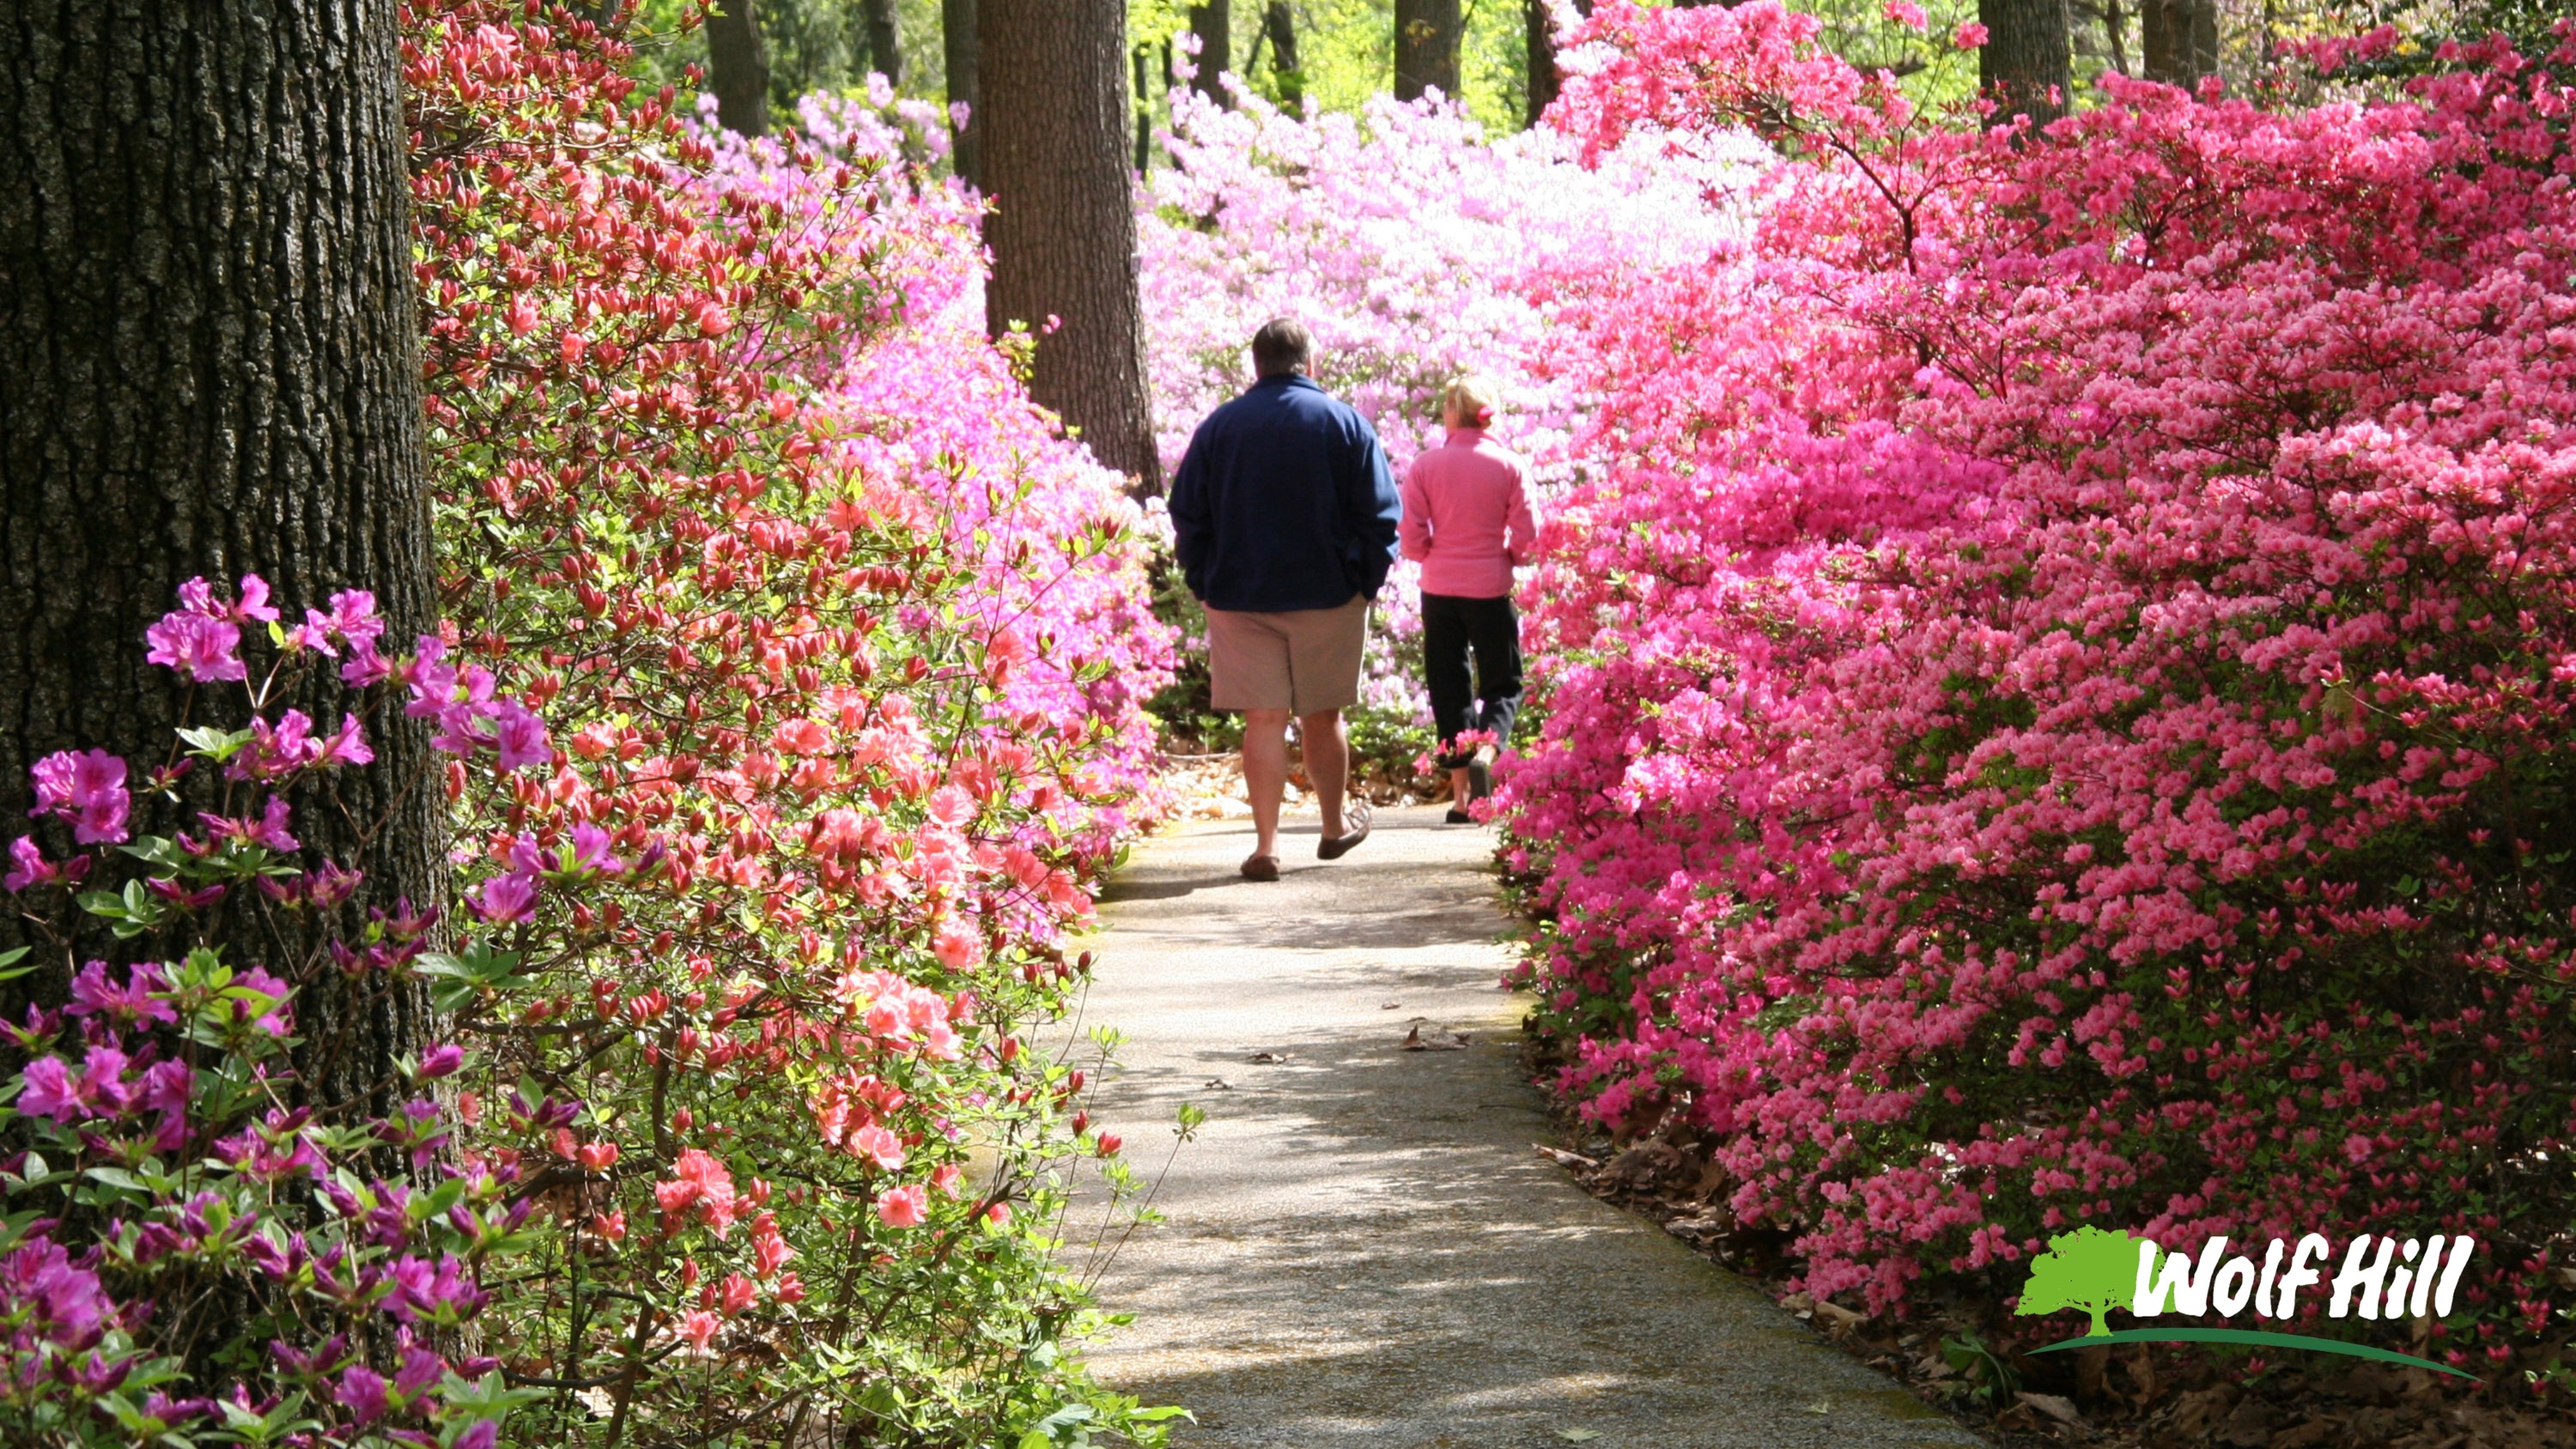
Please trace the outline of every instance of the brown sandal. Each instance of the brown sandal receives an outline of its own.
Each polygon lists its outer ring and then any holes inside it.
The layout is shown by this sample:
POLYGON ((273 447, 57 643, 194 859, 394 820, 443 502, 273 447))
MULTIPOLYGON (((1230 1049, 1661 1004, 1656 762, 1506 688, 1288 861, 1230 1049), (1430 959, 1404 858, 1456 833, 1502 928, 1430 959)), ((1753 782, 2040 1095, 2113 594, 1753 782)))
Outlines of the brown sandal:
POLYGON ((1353 800, 1345 803, 1345 834, 1319 841, 1317 854, 1319 859, 1329 861, 1337 859, 1363 842, 1369 835, 1372 822, 1372 813, 1369 804, 1363 800, 1353 800))
POLYGON ((1275 855, 1257 854, 1245 859, 1240 868, 1241 875, 1248 881, 1261 882, 1276 882, 1280 877, 1279 863, 1275 855))

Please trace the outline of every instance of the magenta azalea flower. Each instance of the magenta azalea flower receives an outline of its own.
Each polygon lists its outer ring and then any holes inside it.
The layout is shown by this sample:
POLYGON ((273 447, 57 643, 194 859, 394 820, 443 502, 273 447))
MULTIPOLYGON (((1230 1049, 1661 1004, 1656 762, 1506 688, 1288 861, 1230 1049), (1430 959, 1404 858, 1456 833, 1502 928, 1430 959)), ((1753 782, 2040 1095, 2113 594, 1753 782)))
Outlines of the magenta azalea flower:
POLYGON ((83 752, 58 751, 37 762, 30 771, 36 790, 36 805, 30 815, 54 814, 74 822, 76 840, 85 844, 125 842, 130 800, 125 788, 127 766, 122 759, 97 749, 83 752))
POLYGON ((239 657, 240 630, 237 625, 187 610, 173 611, 146 630, 150 662, 171 667, 195 682, 246 681, 247 668, 239 657))

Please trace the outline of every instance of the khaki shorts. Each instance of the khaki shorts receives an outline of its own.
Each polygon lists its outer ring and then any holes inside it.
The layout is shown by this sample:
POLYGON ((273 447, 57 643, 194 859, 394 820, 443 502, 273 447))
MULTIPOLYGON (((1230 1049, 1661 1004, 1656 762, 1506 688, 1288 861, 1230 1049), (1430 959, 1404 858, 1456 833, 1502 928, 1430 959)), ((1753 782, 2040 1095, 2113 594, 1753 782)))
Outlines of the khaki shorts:
POLYGON ((1301 716, 1349 707, 1357 703, 1370 598, 1357 594, 1350 602, 1337 608, 1280 612, 1242 612, 1207 609, 1212 707, 1232 711, 1284 709, 1301 716))

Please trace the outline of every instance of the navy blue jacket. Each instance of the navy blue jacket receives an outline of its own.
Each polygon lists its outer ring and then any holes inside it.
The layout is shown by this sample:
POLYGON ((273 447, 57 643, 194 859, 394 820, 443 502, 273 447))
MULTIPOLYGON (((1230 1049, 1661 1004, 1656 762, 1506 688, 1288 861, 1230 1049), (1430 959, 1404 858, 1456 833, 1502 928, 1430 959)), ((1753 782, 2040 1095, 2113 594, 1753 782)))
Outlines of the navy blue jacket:
POLYGON ((1340 607, 1356 595, 1374 595, 1383 584, 1396 554, 1401 501, 1386 455, 1369 422, 1302 374, 1268 377, 1210 414, 1197 429, 1172 483, 1168 505, 1185 582, 1205 605, 1227 611, 1276 612, 1340 607))

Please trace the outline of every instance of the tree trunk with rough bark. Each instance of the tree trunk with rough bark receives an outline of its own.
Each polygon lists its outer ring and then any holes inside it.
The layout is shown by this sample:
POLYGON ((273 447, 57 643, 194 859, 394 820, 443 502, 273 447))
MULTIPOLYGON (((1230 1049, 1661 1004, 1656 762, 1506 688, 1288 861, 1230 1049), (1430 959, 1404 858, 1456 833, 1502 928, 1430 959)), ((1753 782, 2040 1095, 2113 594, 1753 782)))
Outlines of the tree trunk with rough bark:
POLYGON ((1101 0, 979 0, 983 103, 981 168, 995 205, 983 232, 994 259, 986 294, 988 329, 998 336, 1015 320, 1042 332, 1053 317, 1058 325, 1038 340, 1031 390, 1036 401, 1058 413, 1104 464, 1130 475, 1141 492, 1159 492, 1160 477, 1148 412, 1137 283, 1125 5, 1101 0))
POLYGON ((754 9, 755 0, 718 0, 719 8, 711 11, 705 23, 709 56, 709 86, 717 96, 719 120, 724 128, 746 136, 765 135, 768 124, 769 63, 754 9))
POLYGON ((899 14, 897 0, 864 0, 863 12, 869 48, 871 69, 885 76, 889 82, 898 87, 902 84, 904 73, 899 14))
MULTIPOLYGON (((1548 106, 1560 95, 1561 81, 1557 67, 1557 47, 1550 0, 1524 0, 1527 78, 1525 92, 1527 125, 1536 127, 1548 106)), ((1589 16, 1592 10, 1591 0, 1576 0, 1575 8, 1579 15, 1589 16)))
POLYGON ((1199 42, 1196 73, 1192 83, 1194 89, 1223 105, 1229 101, 1219 78, 1232 64, 1231 14, 1229 0, 1209 0, 1189 8, 1190 30, 1199 42))
POLYGON ((2216 0, 2141 0, 2142 69, 2146 78, 2190 88, 2218 70, 2218 17, 2216 0))
POLYGON ((1150 72, 1151 56, 1149 46, 1140 45, 1133 48, 1131 54, 1133 73, 1132 99, 1134 111, 1134 169, 1140 178, 1149 174, 1152 160, 1154 109, 1150 72))
POLYGON ((1395 95, 1399 100, 1412 101, 1432 88, 1453 100, 1459 93, 1459 65, 1462 24, 1460 0, 1394 0, 1394 35, 1395 95))
POLYGON ((1264 32, 1271 46, 1273 79, 1282 105, 1293 112, 1303 106, 1304 79, 1294 18, 1288 0, 1269 0, 1263 16, 1264 32))
POLYGON ((2007 123, 2015 115, 2028 115, 2034 130, 2064 115, 2072 85, 2069 23, 2065 0, 1979 0, 1979 21, 1989 29, 1988 40, 1980 52, 1980 87, 1998 103, 1995 124, 2007 123))
POLYGON ((979 162, 981 133, 977 123, 980 104, 977 0, 942 0, 942 40, 947 100, 953 106, 963 104, 968 110, 968 122, 952 130, 952 164, 955 174, 972 185, 982 185, 979 162))
MULTIPOLYGON (((438 618, 423 437, 395 0, 17 0, 0 14, 0 304, 0 651, 0 822, 27 821, 30 763, 55 750, 101 748, 129 761, 131 785, 170 756, 179 723, 241 725, 239 686, 194 686, 147 660, 146 628, 176 606, 179 585, 201 574, 230 596, 241 574, 260 574, 291 620, 343 589, 373 591, 389 624, 385 647, 403 651, 438 618)), ((427 1041, 427 1002, 417 991, 342 977, 322 951, 331 936, 354 939, 369 907, 442 905, 446 800, 426 724, 393 708, 366 722, 376 761, 291 795, 304 864, 363 861, 367 875, 356 899, 321 923, 240 891, 199 918, 235 969, 261 965, 303 985, 295 1005, 301 1091, 330 1121, 383 1113, 392 1058, 427 1041)), ((48 969, 0 990, 0 1009, 15 1020, 30 997, 59 999, 75 959, 148 960, 169 946, 155 937, 120 944, 99 930, 38 954, 48 969)), ((197 831, 222 782, 202 764, 181 782, 182 806, 137 789, 136 835, 197 831)), ((277 700, 334 729, 358 700, 327 667, 306 672, 277 700)), ((42 932, 0 921, 0 945, 43 945, 42 932)), ((54 854, 72 842, 49 821, 35 832, 54 854)))

